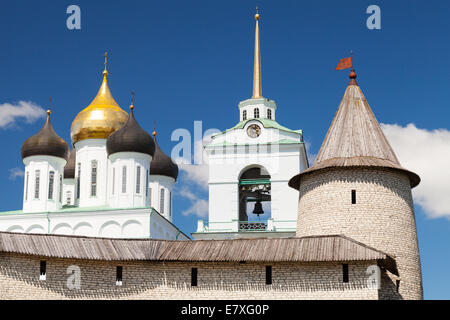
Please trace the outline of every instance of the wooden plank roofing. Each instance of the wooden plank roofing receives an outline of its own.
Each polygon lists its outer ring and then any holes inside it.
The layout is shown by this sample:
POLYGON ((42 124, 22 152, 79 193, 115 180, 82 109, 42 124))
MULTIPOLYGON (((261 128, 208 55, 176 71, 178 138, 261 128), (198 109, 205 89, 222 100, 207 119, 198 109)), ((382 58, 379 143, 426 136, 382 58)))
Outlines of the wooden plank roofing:
POLYGON ((314 165, 291 179, 289 185, 294 188, 299 189, 301 177, 312 172, 334 167, 382 167, 401 171, 407 174, 410 179, 411 187, 415 187, 421 181, 418 175, 403 168, 400 164, 396 156, 360 88, 355 81, 351 81, 347 88, 314 163, 314 165))
POLYGON ((392 272, 396 273, 396 267, 395 260, 387 254, 342 235, 316 236, 297 238, 264 238, 248 239, 177 241, 146 239, 121 239, 55 235, 0 232, 0 252, 14 253, 59 258, 113 261, 131 261, 135 260, 156 261, 211 262, 237 262, 241 261, 254 262, 336 262, 377 260, 392 272))

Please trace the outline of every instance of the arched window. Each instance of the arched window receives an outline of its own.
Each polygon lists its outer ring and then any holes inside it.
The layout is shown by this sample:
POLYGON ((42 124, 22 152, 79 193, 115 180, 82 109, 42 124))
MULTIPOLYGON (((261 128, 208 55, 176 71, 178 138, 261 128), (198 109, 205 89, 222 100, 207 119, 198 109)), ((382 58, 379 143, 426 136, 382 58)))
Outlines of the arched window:
POLYGON ((122 193, 126 193, 126 180, 127 170, 126 166, 123 166, 122 169, 122 193))
POLYGON ((60 180, 59 178, 59 200, 60 204, 62 202, 62 198, 63 184, 63 178, 61 173, 59 176, 60 180))
POLYGON ((140 190, 141 186, 140 187, 141 182, 140 184, 141 172, 141 166, 138 165, 136 169, 136 194, 140 194, 140 190))
POLYGON ((254 108, 254 118, 259 118, 259 108, 254 108))
POLYGON ((115 168, 113 168, 113 174, 112 189, 112 195, 114 195, 115 191, 115 168))
POLYGON ((54 175, 55 175, 54 171, 50 171, 49 174, 49 182, 48 195, 48 199, 51 200, 53 199, 54 180, 54 175))
POLYGON ((267 224, 263 221, 271 217, 271 186, 270 175, 265 168, 259 167, 251 167, 243 172, 239 178, 238 188, 239 210, 239 230, 266 230, 267 224), (248 222, 256 219, 253 216, 253 214, 257 215, 258 223, 248 222), (261 214, 262 216, 262 221, 259 220, 261 214))
POLYGON ((80 197, 80 185, 81 169, 81 163, 78 163, 77 165, 78 169, 77 172, 78 170, 77 179, 77 183, 76 196, 78 200, 80 197))
POLYGON ((271 109, 267 109, 267 117, 268 119, 272 119, 272 110, 271 109))
POLYGON ((40 179, 40 170, 36 170, 35 173, 35 192, 34 197, 35 199, 39 199, 40 179))
POLYGON ((91 163, 91 196, 94 197, 96 196, 97 192, 97 167, 98 163, 96 160, 92 160, 91 163))
POLYGON ((149 181, 149 170, 146 170, 146 182, 145 187, 146 193, 146 197, 148 197, 149 181))
POLYGON ((69 205, 71 204, 71 199, 72 195, 71 191, 67 191, 66 194, 66 204, 69 205))
POLYGON ((172 196, 170 190, 169 192, 169 216, 170 218, 172 214, 171 210, 172 206, 172 196))
POLYGON ((163 214, 164 212, 164 202, 165 196, 163 187, 160 192, 160 213, 163 214))
POLYGON ((26 174, 25 183, 25 201, 27 201, 28 197, 28 191, 29 177, 29 173, 27 170, 26 174))
POLYGON ((247 118, 247 110, 243 110, 243 120, 246 120, 247 118))

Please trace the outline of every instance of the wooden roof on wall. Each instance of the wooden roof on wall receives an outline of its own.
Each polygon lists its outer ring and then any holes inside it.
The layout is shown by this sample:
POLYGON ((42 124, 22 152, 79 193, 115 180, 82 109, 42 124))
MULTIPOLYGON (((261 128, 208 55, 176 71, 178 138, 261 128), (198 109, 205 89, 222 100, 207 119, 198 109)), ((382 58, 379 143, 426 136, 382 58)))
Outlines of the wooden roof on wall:
POLYGON ((248 239, 177 241, 146 239, 121 239, 55 235, 0 232, 0 252, 14 253, 59 258, 116 261, 131 261, 135 260, 158 261, 213 262, 238 262, 242 261, 253 262, 334 262, 357 261, 378 261, 387 269, 397 275, 397 270, 395 260, 387 254, 342 235, 316 236, 297 238, 264 238, 248 239))

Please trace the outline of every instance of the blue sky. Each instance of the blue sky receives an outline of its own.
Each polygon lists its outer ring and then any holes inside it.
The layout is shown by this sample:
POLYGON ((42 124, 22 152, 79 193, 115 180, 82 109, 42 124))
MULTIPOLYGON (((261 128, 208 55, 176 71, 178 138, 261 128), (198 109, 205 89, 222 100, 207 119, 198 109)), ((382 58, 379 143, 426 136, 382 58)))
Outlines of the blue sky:
MULTIPOLYGON (((450 43, 446 40, 450 30, 448 18, 450 4, 445 1, 432 0, 426 1, 205 1, 20 1, 3 0, 0 5, 0 107, 26 100, 46 109, 50 95, 54 104, 52 119, 55 129, 66 141, 70 141, 70 125, 76 114, 89 104, 100 86, 104 51, 109 53, 109 84, 116 101, 127 111, 130 100, 130 91, 135 90, 135 114, 142 127, 151 132, 156 120, 159 143, 168 154, 176 143, 169 140, 174 129, 183 128, 193 132, 194 121, 201 120, 204 130, 211 128, 227 129, 238 122, 237 102, 251 97, 254 25, 253 14, 256 5, 260 6, 263 95, 278 102, 277 121, 286 127, 303 130, 311 154, 316 154, 346 88, 348 71, 334 71, 339 58, 347 57, 351 48, 354 52, 354 63, 360 85, 380 123, 396 126, 390 131, 394 140, 405 141, 412 156, 402 158, 404 143, 392 143, 404 166, 409 164, 420 173, 430 168, 439 175, 450 171, 442 152, 448 145, 449 118, 448 91, 450 83, 450 43), (75 3, 81 7, 81 30, 67 30, 66 25, 66 7, 75 3), (381 7, 381 30, 369 30, 366 26, 366 7, 375 3, 381 7), (442 157, 444 162, 432 162, 442 157)), ((416 204, 416 215, 423 270, 425 299, 450 299, 450 278, 447 271, 450 267, 450 209, 445 202, 436 209, 429 193, 446 195, 448 183, 422 177, 425 186, 416 196, 422 199, 421 205, 416 204), (425 189, 434 185, 438 190, 425 189)), ((0 196, 1 210, 21 209, 23 178, 10 176, 13 168, 23 168, 20 156, 20 148, 24 140, 41 128, 44 119, 26 119, 20 116, 3 125, 0 118, 0 141, 3 152, 0 158, 0 196)), ((186 211, 200 200, 207 201, 207 193, 199 180, 182 171, 175 190, 180 195, 174 197, 174 220, 186 234, 195 231, 198 216, 186 211)))

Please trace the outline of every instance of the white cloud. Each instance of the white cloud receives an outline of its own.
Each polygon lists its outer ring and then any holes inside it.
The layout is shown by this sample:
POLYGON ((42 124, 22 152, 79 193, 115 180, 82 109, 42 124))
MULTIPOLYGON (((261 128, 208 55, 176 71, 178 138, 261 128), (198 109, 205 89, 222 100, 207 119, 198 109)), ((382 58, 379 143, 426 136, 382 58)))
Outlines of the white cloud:
MULTIPOLYGON (((175 157, 172 151, 171 155, 173 159, 177 164, 181 172, 180 178, 179 179, 182 184, 182 188, 178 193, 180 196, 189 200, 190 206, 185 210, 181 212, 184 216, 191 215, 195 215, 199 217, 207 217, 209 207, 208 200, 198 195, 198 193, 203 193, 208 190, 209 168, 203 147, 205 145, 210 141, 210 135, 206 135, 203 140, 194 141, 194 152, 201 152, 201 159, 198 159, 200 163, 198 164, 192 164, 182 157, 175 157)), ((191 154, 191 150, 184 150, 183 154, 187 153, 189 155, 191 154)), ((188 159, 192 158, 195 159, 199 157, 195 157, 187 156, 188 159)), ((185 147, 190 149, 190 144, 186 144, 185 147)))
POLYGON ((181 212, 184 216, 191 215, 191 214, 195 215, 199 217, 206 217, 208 214, 208 201, 200 198, 195 194, 186 188, 188 187, 183 187, 179 193, 181 197, 187 198, 191 202, 191 206, 185 210, 181 212))
POLYGON ((179 168, 183 173, 183 179, 188 183, 192 183, 204 190, 207 190, 208 188, 209 166, 206 164, 193 165, 189 164, 178 164, 179 168))
POLYGON ((417 187, 413 189, 413 195, 415 203, 420 205, 428 216, 433 218, 442 217, 450 218, 450 131, 445 129, 427 130, 418 128, 413 124, 408 124, 405 128, 396 124, 380 124, 403 167, 416 173, 421 177, 421 182, 417 187))
POLYGON ((207 135, 201 140, 195 141, 194 146, 194 152, 198 152, 200 149, 202 153, 200 164, 196 164, 184 163, 182 158, 175 159, 180 169, 183 173, 183 178, 186 183, 191 183, 199 187, 203 190, 208 190, 209 168, 206 153, 203 148, 203 146, 208 144, 211 140, 211 135, 207 135))
POLYGON ((9 177, 10 180, 14 180, 18 177, 22 177, 24 176, 24 172, 21 168, 15 167, 17 168, 13 168, 9 169, 10 174, 9 177))
POLYGON ((0 128, 6 128, 10 126, 13 126, 18 118, 23 118, 27 123, 31 123, 45 116, 45 110, 40 107, 32 102, 19 101, 18 104, 14 104, 6 103, 0 104, 0 128))

